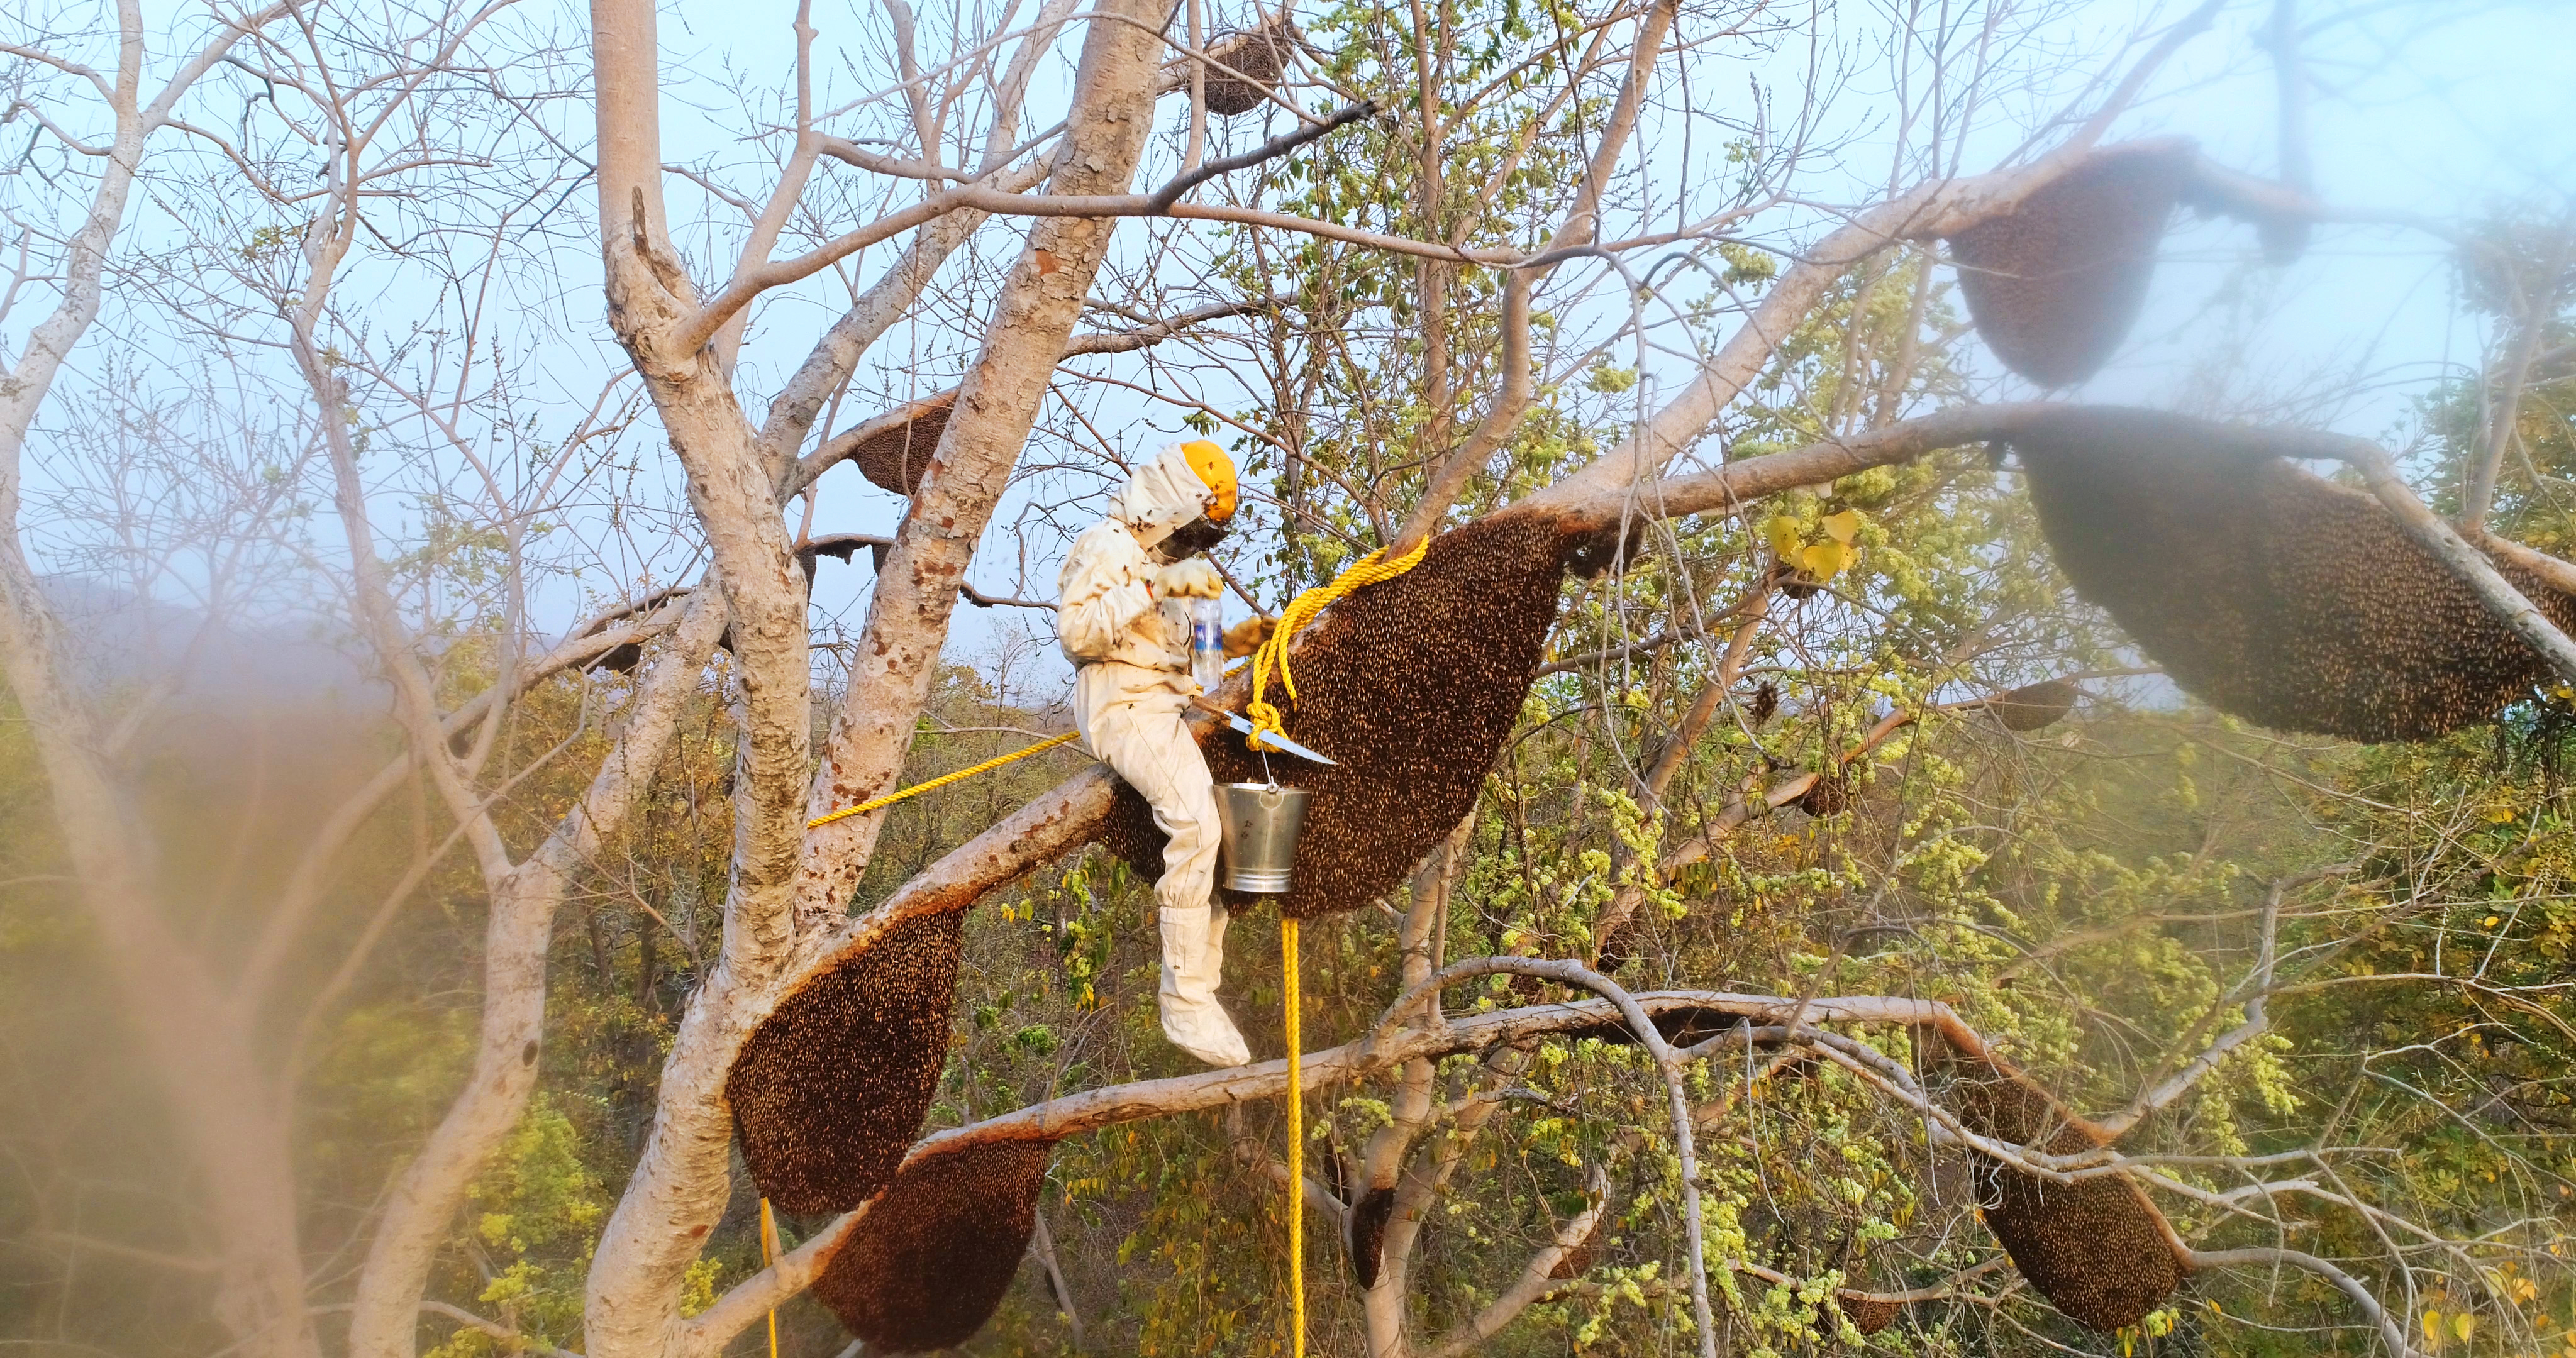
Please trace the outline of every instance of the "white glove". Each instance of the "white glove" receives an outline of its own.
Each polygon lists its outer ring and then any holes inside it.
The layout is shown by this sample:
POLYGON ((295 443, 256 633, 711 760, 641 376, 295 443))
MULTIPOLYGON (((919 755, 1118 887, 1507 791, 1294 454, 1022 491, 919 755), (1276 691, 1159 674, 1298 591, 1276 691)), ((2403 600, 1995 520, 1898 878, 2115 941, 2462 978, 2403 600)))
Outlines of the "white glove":
POLYGON ((1156 600, 1183 598, 1221 598, 1223 594, 1223 580, 1211 563, 1199 558, 1193 558, 1162 567, 1153 578, 1150 588, 1156 600))

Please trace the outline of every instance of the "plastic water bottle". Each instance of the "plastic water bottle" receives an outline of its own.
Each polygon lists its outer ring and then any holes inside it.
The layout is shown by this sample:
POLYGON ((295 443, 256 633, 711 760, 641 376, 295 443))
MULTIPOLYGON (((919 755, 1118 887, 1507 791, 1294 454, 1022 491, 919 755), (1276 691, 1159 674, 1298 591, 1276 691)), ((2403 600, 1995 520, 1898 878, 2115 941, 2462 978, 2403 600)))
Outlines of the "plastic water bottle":
POLYGON ((1225 662, 1223 632, 1223 608, 1221 599, 1195 598, 1190 601, 1191 663, 1193 676, 1203 693, 1213 694, 1222 682, 1225 662))

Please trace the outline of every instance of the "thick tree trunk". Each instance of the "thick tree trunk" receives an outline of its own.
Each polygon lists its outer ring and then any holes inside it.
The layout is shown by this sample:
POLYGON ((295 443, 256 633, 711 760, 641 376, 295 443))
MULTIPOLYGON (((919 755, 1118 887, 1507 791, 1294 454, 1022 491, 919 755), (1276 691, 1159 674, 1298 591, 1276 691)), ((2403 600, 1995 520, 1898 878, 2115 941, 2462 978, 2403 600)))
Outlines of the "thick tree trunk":
POLYGON ((721 945, 714 966, 684 1011, 644 1154, 601 1240, 587 1284, 586 1327, 591 1355, 659 1354, 671 1340, 683 1274, 721 1213, 729 1188, 726 1159, 731 1132, 719 1092, 723 1070, 749 1019, 770 994, 787 951, 810 727, 804 589, 790 555, 773 481, 712 345, 673 353, 670 337, 692 314, 697 300, 664 231, 659 162, 657 38, 653 0, 596 0, 592 8, 600 158, 598 174, 610 326, 635 362, 688 479, 689 496, 712 549, 732 630, 736 691, 735 839, 721 945))
POLYGON ((216 1317, 249 1358, 305 1358, 318 1352, 307 1312, 287 1127, 271 1112, 256 1058, 215 977, 168 927, 157 907, 157 861, 151 836, 119 785, 93 715, 64 684, 60 626, 46 603, 18 538, 26 438, 68 357, 100 314, 104 269, 149 139, 184 92, 244 34, 281 12, 271 7, 224 28, 176 73, 148 108, 139 101, 145 27, 139 4, 118 5, 118 65, 106 92, 116 126, 83 222, 64 244, 57 307, 31 329, 16 364, 0 367, 0 649, 0 664, 44 769, 59 833, 103 942, 120 1003, 175 1114, 184 1151, 200 1175, 218 1251, 216 1317))
POLYGON ((417 1315, 431 1265, 473 1180, 522 1115, 536 1084, 547 988, 546 964, 553 922, 571 882, 607 836, 615 834, 648 785, 677 732, 681 704, 696 690, 727 618, 717 591, 700 589, 692 598, 677 634, 638 689, 616 748, 606 757, 582 800, 567 814, 546 843, 493 888, 485 941, 483 1009, 475 1059, 468 1082, 394 1186, 359 1277, 348 1342, 352 1358, 408 1358, 416 1352, 417 1315))
MULTIPOLYGON (((874 818, 840 823, 808 843, 803 818, 872 794, 896 778, 933 675, 967 559, 1005 485, 1115 223, 1054 218, 1038 225, 1009 281, 933 465, 880 575, 849 695, 820 771, 807 783, 804 689, 791 707, 778 700, 787 684, 804 682, 803 594, 788 562, 771 467, 764 465, 710 351, 672 355, 656 348, 695 305, 660 234, 652 8, 645 0, 596 0, 593 8, 601 126, 601 186, 613 325, 636 359, 690 477, 691 495, 727 580, 743 682, 739 831, 723 949, 706 982, 692 998, 666 1066, 649 1143, 602 1240, 589 1278, 587 1328, 592 1358, 664 1353, 680 1342, 679 1283, 729 1196, 730 1123, 721 1084, 741 1041, 777 996, 792 928, 789 897, 827 933, 862 870, 877 827, 874 818)), ((1087 35, 1066 139, 1050 187, 1061 195, 1126 186, 1148 133, 1158 2, 1117 0, 1109 8, 1132 22, 1094 22, 1087 35)))

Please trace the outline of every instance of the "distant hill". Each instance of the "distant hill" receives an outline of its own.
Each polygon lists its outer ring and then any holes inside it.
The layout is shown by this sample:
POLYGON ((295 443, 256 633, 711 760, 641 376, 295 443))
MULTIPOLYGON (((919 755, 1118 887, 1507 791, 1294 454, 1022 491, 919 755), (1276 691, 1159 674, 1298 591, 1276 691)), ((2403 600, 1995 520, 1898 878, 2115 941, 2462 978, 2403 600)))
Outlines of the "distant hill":
POLYGON ((89 578, 54 574, 39 582, 68 635, 75 681, 91 691, 148 685, 187 667, 173 705, 180 709, 319 705, 351 713, 381 712, 388 692, 361 657, 355 641, 322 620, 279 619, 255 625, 209 620, 201 611, 146 599, 89 578))

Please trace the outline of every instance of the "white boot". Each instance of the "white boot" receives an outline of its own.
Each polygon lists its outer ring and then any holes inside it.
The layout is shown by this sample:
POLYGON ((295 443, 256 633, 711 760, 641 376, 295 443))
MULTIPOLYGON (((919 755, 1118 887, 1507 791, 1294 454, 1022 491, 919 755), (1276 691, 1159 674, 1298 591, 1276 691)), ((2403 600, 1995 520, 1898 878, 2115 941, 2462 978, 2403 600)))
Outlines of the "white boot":
POLYGON ((1211 993, 1222 986, 1222 969, 1224 958, 1224 942, 1232 914, 1221 903, 1211 902, 1209 914, 1209 926, 1202 954, 1201 968, 1209 979, 1211 993))
POLYGON ((1209 907, 1160 910, 1161 962, 1158 1007, 1164 1033, 1176 1046, 1213 1067, 1233 1067, 1250 1063, 1248 1046, 1214 995, 1220 978, 1221 946, 1211 946, 1211 936, 1221 940, 1222 934, 1211 925, 1209 907))

